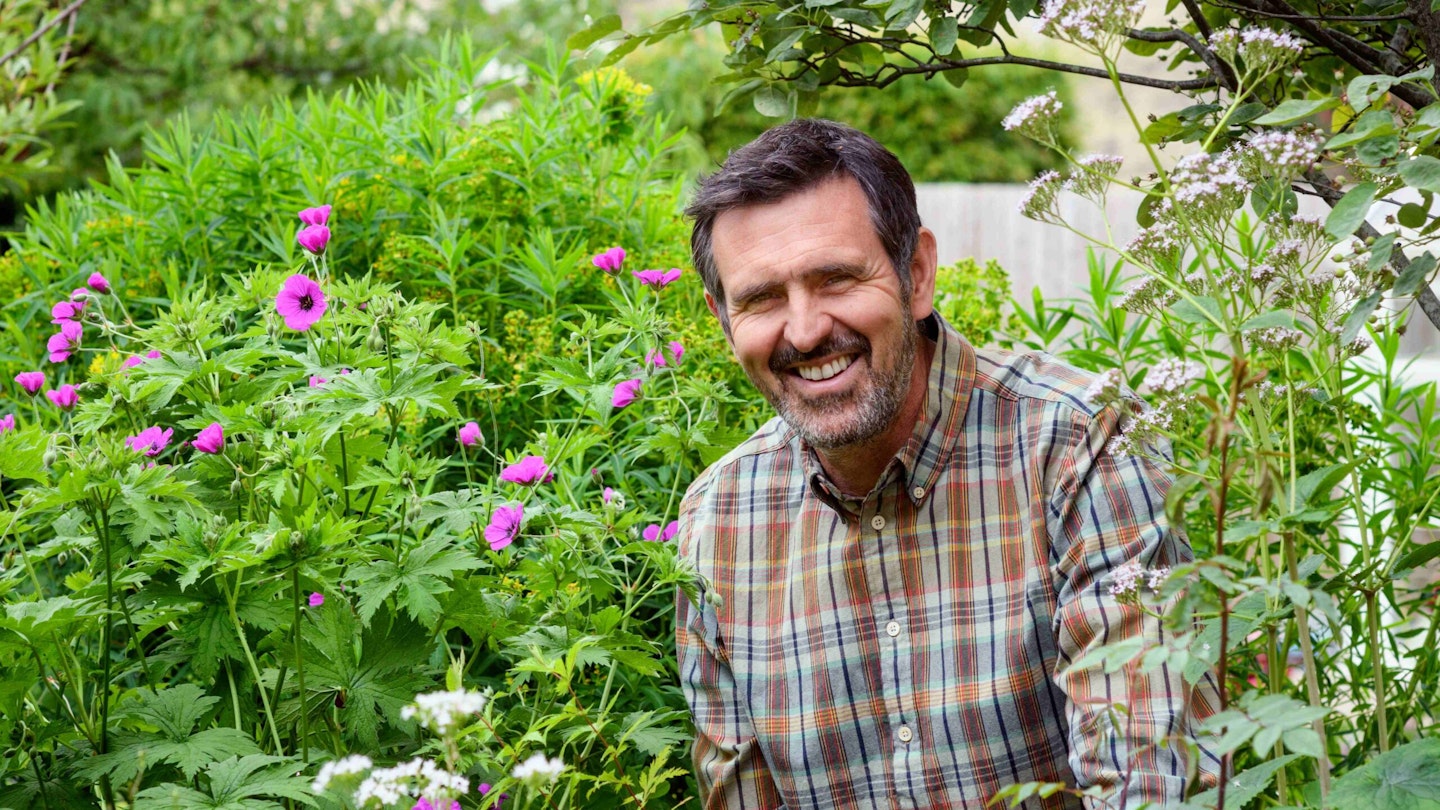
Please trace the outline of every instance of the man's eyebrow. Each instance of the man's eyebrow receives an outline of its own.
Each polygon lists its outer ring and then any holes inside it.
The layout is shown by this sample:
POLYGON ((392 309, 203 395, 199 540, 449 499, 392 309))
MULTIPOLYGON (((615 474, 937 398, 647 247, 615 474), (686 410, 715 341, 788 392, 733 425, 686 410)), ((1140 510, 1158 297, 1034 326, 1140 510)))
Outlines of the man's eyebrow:
MULTIPOLYGON (((765 280, 743 287, 735 293, 729 299, 733 307, 742 308, 754 299, 783 287, 785 282, 777 280, 765 280)), ((818 276, 842 275, 853 278, 863 277, 866 273, 865 268, 847 263, 834 263, 811 268, 801 273, 801 278, 808 281, 818 276)))

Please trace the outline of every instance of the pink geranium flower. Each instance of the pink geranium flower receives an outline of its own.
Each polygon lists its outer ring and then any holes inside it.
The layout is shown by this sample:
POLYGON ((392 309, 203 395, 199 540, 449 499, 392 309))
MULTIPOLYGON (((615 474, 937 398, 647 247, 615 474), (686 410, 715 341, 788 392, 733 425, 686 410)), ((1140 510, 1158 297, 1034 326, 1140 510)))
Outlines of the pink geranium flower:
POLYGON ((8 414, 3 417, 0 417, 0 434, 16 428, 16 422, 14 414, 8 414))
POLYGON ((678 531, 678 521, 673 521, 662 528, 659 524, 651 524, 644 529, 642 533, 643 538, 647 541, 654 542, 663 542, 668 541, 673 538, 678 531))
POLYGON ((472 421, 467 423, 458 430, 458 439, 461 445, 465 447, 470 447, 475 445, 483 439, 483 435, 478 423, 472 421))
POLYGON ((88 278, 86 283, 89 288, 95 292, 104 294, 110 292, 110 286, 106 278, 100 272, 94 272, 88 278))
POLYGON ((26 392, 29 396, 35 396, 45 384, 45 374, 41 371, 31 371, 18 373, 14 379, 26 392))
POLYGON ((308 382, 310 388, 315 388, 320 387, 329 381, 325 378, 311 375, 308 382))
POLYGON ((667 271, 652 269, 632 271, 632 275, 640 281, 643 285, 652 287, 658 290, 663 288, 678 279, 682 274, 682 270, 678 268, 673 268, 667 271))
POLYGON ((162 429, 156 425, 143 430, 135 436, 127 437, 126 443, 135 452, 142 453, 148 457, 153 457, 159 454, 167 445, 173 433, 172 429, 162 429))
POLYGON ((77 320, 81 317, 86 304, 82 301, 62 301, 54 304, 51 311, 52 317, 51 324, 62 324, 73 320, 77 320))
POLYGON ((74 385, 70 384, 66 384, 57 389, 51 390, 45 392, 47 397, 55 406, 67 411, 73 409, 78 402, 78 393, 74 385))
POLYGON ((323 226, 327 225, 329 216, 332 209, 331 205, 327 204, 316 207, 307 208, 299 212, 298 216, 302 222, 309 226, 323 226))
POLYGON ((313 608, 323 606, 325 599, 322 593, 316 592, 312 592, 308 598, 308 605, 313 608))
POLYGON ((284 320, 287 328, 298 331, 305 331, 320 320, 326 310, 326 297, 318 284, 302 274, 294 274, 287 278, 277 296, 276 301, 277 310, 284 320))
POLYGON ((49 338, 47 342, 47 349, 49 353, 49 358, 52 363, 60 363, 68 359, 78 346, 84 330, 80 322, 67 320, 60 324, 60 331, 49 338))
POLYGON ((607 486, 603 489, 602 496, 602 500, 605 504, 609 504, 615 496, 615 492, 613 488, 607 486))
POLYGON ((685 352, 684 346, 678 341, 670 341, 666 347, 671 359, 672 363, 678 366, 685 352))
POLYGON ((616 246, 592 257, 592 264, 610 275, 615 275, 619 271, 627 253, 623 248, 616 246))
POLYGON ((646 353, 644 361, 646 366, 653 366, 657 368, 665 367, 667 363, 665 356, 660 350, 651 350, 646 353))
POLYGON ((309 225, 298 233, 296 238, 298 243, 306 250, 316 255, 323 254, 331 237, 330 231, 326 225, 309 225))
POLYGON ((132 368, 141 365, 147 359, 157 359, 163 356, 159 350, 151 350, 143 356, 139 355, 133 355, 125 359, 122 364, 124 368, 132 368))
POLYGON ((489 524, 484 531, 484 536, 493 551, 498 551, 510 545, 518 536, 523 520, 523 504, 517 504, 513 506, 498 506, 493 510, 491 520, 489 524))
POLYGON ((200 452, 210 454, 217 454, 224 448, 224 432, 221 423, 215 422, 202 429, 193 441, 193 447, 200 452))
POLYGON ((542 456, 536 455, 529 455, 503 469, 500 475, 500 480, 524 486, 530 486, 551 480, 549 468, 542 456))
POLYGON ((623 408, 634 402, 638 398, 638 394, 642 384, 641 379, 629 379, 616 384, 612 394, 612 406, 616 408, 623 408))

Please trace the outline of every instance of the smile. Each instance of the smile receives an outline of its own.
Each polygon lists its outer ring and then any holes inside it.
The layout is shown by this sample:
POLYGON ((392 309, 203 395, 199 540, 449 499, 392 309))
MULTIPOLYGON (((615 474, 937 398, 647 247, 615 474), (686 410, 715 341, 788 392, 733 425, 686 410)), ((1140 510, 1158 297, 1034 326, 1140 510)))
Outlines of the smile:
POLYGON ((856 360, 856 355, 846 355, 823 364, 811 366, 797 366, 794 371, 802 378, 809 381, 823 381, 837 376, 849 367, 856 360))

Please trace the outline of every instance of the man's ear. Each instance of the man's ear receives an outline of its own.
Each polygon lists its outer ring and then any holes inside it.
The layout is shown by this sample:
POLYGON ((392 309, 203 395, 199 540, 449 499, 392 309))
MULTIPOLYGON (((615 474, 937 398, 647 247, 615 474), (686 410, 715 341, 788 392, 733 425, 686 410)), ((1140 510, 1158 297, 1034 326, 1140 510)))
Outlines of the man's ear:
POLYGON ((733 354, 734 348, 734 344, 731 338, 731 332, 728 318, 720 310, 720 304, 709 291, 705 291, 705 299, 707 306, 712 314, 718 321, 729 345, 733 354))
POLYGON ((914 320, 919 321, 929 316, 933 311, 933 300, 935 291, 938 257, 938 251, 934 233, 929 228, 921 227, 918 233, 917 244, 910 263, 910 271, 912 287, 912 314, 914 320))

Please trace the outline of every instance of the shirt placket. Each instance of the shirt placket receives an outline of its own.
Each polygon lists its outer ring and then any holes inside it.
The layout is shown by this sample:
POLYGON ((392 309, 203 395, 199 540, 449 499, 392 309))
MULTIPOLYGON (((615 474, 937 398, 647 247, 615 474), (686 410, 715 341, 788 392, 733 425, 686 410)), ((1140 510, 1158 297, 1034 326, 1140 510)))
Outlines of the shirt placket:
POLYGON ((873 596, 871 620, 875 623, 880 652, 881 680, 891 751, 891 806, 899 808, 916 808, 916 794, 921 784, 921 736, 914 704, 910 623, 903 577, 900 528, 897 523, 895 487, 891 485, 876 490, 862 504, 860 519, 862 537, 872 562, 866 568, 869 590, 873 596))

